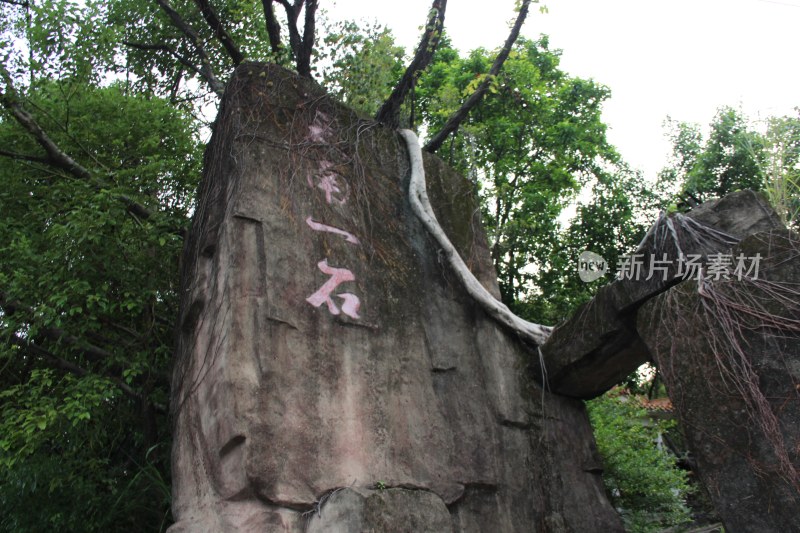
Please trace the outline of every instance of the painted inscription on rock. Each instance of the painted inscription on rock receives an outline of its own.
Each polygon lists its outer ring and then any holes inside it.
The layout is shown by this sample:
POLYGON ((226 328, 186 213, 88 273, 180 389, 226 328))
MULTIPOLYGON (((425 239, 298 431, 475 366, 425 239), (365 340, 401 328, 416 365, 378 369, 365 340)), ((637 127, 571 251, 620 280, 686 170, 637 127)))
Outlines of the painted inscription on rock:
MULTIPOLYGON (((330 266, 327 257, 317 263, 319 270, 330 277, 320 288, 305 300, 317 309, 325 304, 330 314, 335 315, 343 314, 353 319, 360 319, 359 313, 361 302, 358 296, 349 292, 334 293, 341 283, 355 282, 356 278, 350 269, 330 266), (340 299, 341 303, 337 306, 334 296, 340 299)), ((333 170, 334 164, 324 160, 319 163, 319 172, 308 176, 308 183, 310 187, 322 190, 325 195, 325 202, 329 205, 343 205, 347 203, 348 185, 342 176, 333 170)), ((327 114, 318 111, 310 127, 307 140, 324 144, 330 135, 331 121, 327 114)), ((360 245, 358 238, 348 231, 316 221, 309 215, 305 220, 309 228, 315 231, 340 235, 350 244, 360 245)))

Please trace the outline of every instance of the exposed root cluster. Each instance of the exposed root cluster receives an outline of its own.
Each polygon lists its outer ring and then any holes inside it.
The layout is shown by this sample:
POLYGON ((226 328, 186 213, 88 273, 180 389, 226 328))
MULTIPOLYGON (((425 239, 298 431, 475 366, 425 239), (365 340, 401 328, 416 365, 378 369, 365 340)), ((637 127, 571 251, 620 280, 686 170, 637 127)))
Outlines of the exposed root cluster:
MULTIPOLYGON (((800 494, 800 476, 790 457, 778 419, 762 389, 759 376, 749 353, 754 349, 763 349, 752 344, 753 335, 761 335, 777 340, 773 349, 780 350, 781 341, 795 342, 800 333, 800 291, 796 285, 760 279, 744 278, 736 281, 718 282, 703 279, 697 280, 697 292, 699 296, 699 307, 686 316, 685 309, 665 314, 679 317, 679 323, 671 324, 671 329, 676 332, 697 329, 707 332, 708 345, 713 359, 713 371, 720 377, 725 388, 735 397, 741 398, 747 413, 748 425, 761 433, 767 441, 778 464, 777 473, 800 494), (775 309, 781 309, 777 315, 775 309)), ((672 366, 659 360, 659 368, 672 391, 680 391, 680 377, 672 366)), ((800 401, 800 388, 795 384, 787 401, 800 401)), ((673 296, 665 302, 667 306, 678 305, 673 296)), ((753 467, 766 472, 762 465, 753 463, 753 467)), ((686 355, 673 352, 672 359, 686 355)))

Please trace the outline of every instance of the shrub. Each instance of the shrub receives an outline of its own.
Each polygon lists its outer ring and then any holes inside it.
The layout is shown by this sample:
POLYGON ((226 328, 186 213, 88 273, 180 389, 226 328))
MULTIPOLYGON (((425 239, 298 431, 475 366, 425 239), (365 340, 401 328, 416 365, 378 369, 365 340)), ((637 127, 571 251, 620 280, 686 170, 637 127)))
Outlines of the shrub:
POLYGON ((649 418, 645 410, 630 397, 612 396, 608 395, 586 402, 599 451, 604 463, 604 482, 612 503, 621 515, 628 531, 636 533, 645 533, 659 530, 690 521, 690 511, 684 501, 690 489, 686 472, 677 467, 674 455, 657 446, 658 437, 675 424, 671 421, 655 421, 649 418))

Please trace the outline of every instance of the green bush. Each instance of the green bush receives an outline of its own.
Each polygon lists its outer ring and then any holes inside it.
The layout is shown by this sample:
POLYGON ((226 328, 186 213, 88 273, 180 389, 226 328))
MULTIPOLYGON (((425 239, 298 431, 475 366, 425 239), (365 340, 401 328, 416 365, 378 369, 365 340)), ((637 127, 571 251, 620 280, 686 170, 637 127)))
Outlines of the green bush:
POLYGON ((606 395, 586 403, 593 427, 598 448, 604 463, 604 482, 612 503, 622 516, 627 531, 637 533, 648 533, 689 521, 690 513, 684 499, 690 490, 687 478, 687 473, 676 466, 674 456, 667 451, 656 447, 658 436, 674 426, 674 422, 656 421, 650 419, 644 409, 630 398, 606 395))

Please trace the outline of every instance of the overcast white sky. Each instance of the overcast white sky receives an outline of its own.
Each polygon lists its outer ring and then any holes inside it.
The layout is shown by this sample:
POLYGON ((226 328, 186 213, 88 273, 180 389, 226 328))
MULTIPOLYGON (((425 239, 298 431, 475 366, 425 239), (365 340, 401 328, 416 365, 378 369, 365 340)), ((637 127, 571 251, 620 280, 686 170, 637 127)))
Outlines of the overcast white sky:
MULTIPOLYGON (((673 119, 709 124, 717 108, 724 105, 740 107, 753 119, 793 113, 793 108, 800 105, 800 0, 541 0, 550 12, 542 15, 535 4, 523 29, 523 35, 535 39, 541 32, 550 36, 551 47, 563 50, 561 68, 575 77, 591 78, 611 88, 612 96, 604 108, 604 120, 610 127, 609 137, 627 162, 651 178, 666 162, 670 147, 664 137, 662 123, 669 114, 673 119)), ((456 47, 466 51, 481 46, 496 49, 506 38, 513 13, 514 0, 449 0, 445 25, 456 47)), ((371 19, 391 27, 398 43, 411 50, 415 47, 432 0, 371 1, 367 0, 324 0, 320 3, 333 19, 371 19)))

